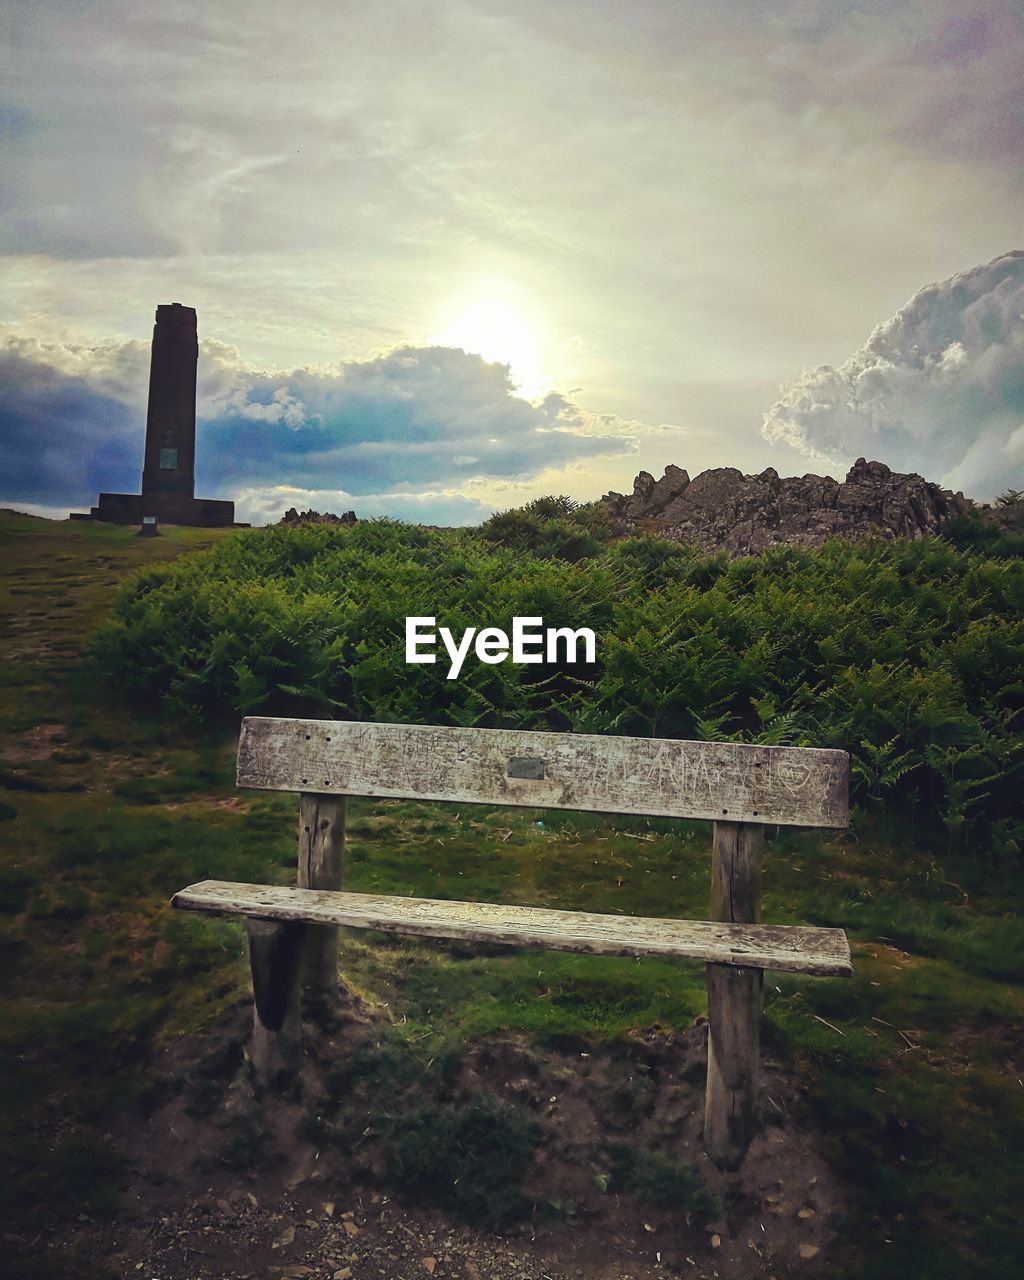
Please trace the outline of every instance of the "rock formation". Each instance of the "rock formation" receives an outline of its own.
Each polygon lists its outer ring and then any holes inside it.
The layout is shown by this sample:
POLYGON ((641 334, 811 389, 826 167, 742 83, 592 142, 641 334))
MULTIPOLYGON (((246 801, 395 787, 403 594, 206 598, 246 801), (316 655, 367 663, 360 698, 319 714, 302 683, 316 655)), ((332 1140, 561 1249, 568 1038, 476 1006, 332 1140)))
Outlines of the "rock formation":
POLYGON ((797 478, 780 478, 774 467, 748 477, 735 468, 708 469, 691 480, 685 470, 669 465, 660 481, 645 471, 637 475, 631 496, 612 492, 602 498, 616 534, 649 532, 696 545, 708 553, 723 550, 732 555, 751 554, 780 543, 815 547, 831 535, 854 538, 876 529, 885 538, 914 538, 936 533, 947 520, 973 510, 974 502, 924 480, 920 475, 894 473, 884 464, 859 458, 843 482, 810 474, 797 478))
POLYGON ((349 525, 357 523, 357 518, 354 511, 343 512, 340 516, 329 512, 321 513, 311 509, 301 513, 294 507, 287 510, 279 523, 286 525, 310 524, 349 525))

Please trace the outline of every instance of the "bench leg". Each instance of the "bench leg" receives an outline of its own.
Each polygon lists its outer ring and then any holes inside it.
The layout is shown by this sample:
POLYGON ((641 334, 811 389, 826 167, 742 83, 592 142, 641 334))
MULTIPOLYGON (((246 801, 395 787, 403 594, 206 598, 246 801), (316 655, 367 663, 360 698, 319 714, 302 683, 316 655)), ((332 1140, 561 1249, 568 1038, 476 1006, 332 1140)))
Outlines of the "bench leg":
MULTIPOLYGON (((299 840, 298 887, 326 890, 341 889, 345 828, 346 801, 344 796, 309 793, 301 793, 299 805, 299 840)), ((303 983, 311 1012, 329 1005, 338 992, 338 930, 336 926, 310 926, 306 949, 303 983)))
POLYGON ((307 928, 303 923, 291 921, 278 922, 251 918, 247 921, 249 954, 254 996, 254 1015, 251 1057, 257 1080, 262 1086, 273 1086, 292 1074, 298 1066, 301 1048, 301 969, 307 928))
MULTIPOLYGON (((708 1061, 703 1145, 718 1168, 734 1169, 741 1163, 756 1129, 759 1071, 759 1036, 763 994, 763 970, 708 964, 707 975, 709 1016, 708 1061)), ((734 923, 756 923, 760 917, 760 866, 764 844, 764 828, 758 824, 715 822, 714 831, 711 900, 711 919, 734 923)))
POLYGON ((704 1128, 704 1143, 710 1157, 720 1169, 735 1169, 741 1163, 756 1130, 756 1112, 759 1083, 759 1039, 764 970, 709 964, 707 970, 709 1021, 707 1076, 704 1128))

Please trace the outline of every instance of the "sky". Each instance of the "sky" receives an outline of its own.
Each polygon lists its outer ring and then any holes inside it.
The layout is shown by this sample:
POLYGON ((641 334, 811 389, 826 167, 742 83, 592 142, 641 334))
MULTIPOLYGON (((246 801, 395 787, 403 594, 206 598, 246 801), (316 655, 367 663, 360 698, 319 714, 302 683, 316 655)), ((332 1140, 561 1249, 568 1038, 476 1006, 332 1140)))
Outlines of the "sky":
POLYGON ((668 465, 842 475, 863 454, 985 500, 1024 482, 1024 0, 894 2, 643 0, 392 0, 385 2, 36 0, 4 6, 0 45, 0 504, 56 516, 92 505, 99 490, 138 492, 154 307, 178 301, 199 311, 198 493, 235 499, 237 519, 271 522, 291 505, 459 525, 548 492, 587 500, 668 465))

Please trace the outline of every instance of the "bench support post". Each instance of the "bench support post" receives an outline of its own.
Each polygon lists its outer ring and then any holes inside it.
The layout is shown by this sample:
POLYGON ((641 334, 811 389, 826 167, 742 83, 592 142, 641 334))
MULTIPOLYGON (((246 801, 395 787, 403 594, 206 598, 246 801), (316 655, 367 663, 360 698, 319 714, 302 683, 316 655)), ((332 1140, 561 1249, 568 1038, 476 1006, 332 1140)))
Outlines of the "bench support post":
POLYGON ((299 1062, 301 1047, 301 969, 307 926, 297 921, 276 921, 251 918, 247 920, 249 955, 254 995, 254 1015, 251 1057, 257 1080, 262 1086, 271 1086, 293 1073, 299 1062))
MULTIPOLYGON (((759 1079, 759 1039, 763 992, 763 969, 707 965, 709 1021, 708 1056, 704 1128, 704 1144, 711 1159, 719 1168, 734 1169, 741 1163, 755 1132, 759 1079)), ((714 829, 711 905, 711 920, 755 924, 760 918, 760 867, 764 842, 764 827, 758 824, 715 822, 714 829)))
MULTIPOLYGON (((309 793, 301 793, 299 803, 298 887, 325 890, 340 890, 342 882, 342 865, 345 835, 346 800, 344 796, 309 793)), ((338 928, 330 926, 310 927, 305 954, 303 984, 307 998, 313 1007, 328 1005, 338 992, 338 928)))

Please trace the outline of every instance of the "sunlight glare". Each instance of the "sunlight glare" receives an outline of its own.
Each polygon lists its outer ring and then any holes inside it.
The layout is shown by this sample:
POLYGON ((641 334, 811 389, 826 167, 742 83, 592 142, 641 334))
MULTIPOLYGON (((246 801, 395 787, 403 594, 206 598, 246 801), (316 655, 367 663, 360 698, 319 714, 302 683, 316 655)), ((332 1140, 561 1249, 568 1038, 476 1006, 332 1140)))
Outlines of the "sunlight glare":
POLYGON ((541 346, 537 333, 522 310, 513 303, 496 296, 488 296, 477 300, 464 307, 453 322, 432 340, 444 345, 461 348, 468 353, 479 355, 488 362, 497 362, 509 365, 511 378, 521 394, 529 398, 540 395, 545 386, 541 346))

